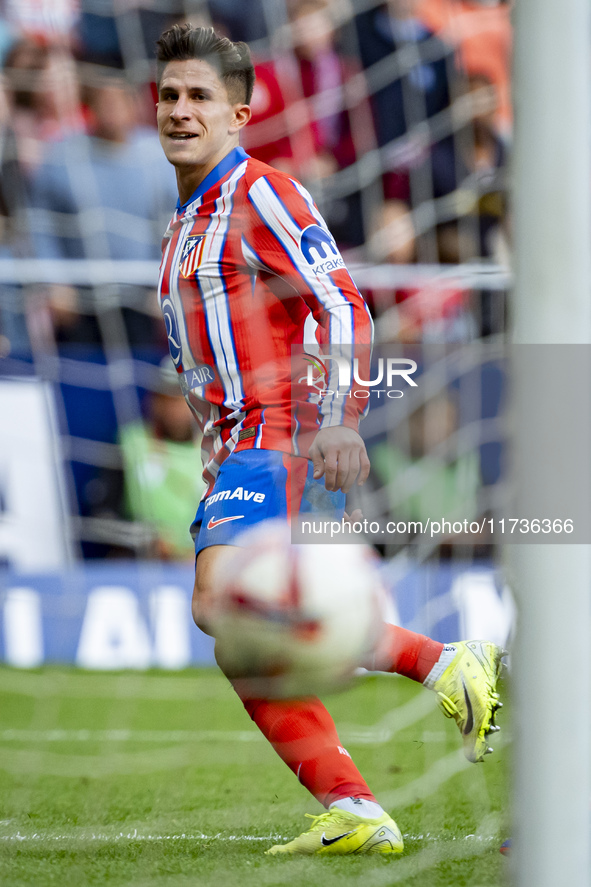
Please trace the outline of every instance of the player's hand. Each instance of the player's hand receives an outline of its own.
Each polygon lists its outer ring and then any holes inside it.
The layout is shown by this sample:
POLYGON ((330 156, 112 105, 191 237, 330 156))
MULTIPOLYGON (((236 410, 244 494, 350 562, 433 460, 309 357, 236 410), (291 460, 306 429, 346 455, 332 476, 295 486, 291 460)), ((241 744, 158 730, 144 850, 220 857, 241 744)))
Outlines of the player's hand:
POLYGON ((363 514, 360 508, 356 508, 350 515, 345 511, 343 514, 342 523, 343 526, 347 526, 350 531, 351 525, 357 522, 362 522, 364 519, 363 514))
POLYGON ((359 486, 365 482, 369 474, 370 464, 364 442, 358 433, 351 428, 342 425, 322 429, 317 433, 309 452, 309 457, 312 461, 314 466, 314 478, 318 479, 324 476, 326 489, 330 491, 342 490, 346 494, 357 480, 359 486))

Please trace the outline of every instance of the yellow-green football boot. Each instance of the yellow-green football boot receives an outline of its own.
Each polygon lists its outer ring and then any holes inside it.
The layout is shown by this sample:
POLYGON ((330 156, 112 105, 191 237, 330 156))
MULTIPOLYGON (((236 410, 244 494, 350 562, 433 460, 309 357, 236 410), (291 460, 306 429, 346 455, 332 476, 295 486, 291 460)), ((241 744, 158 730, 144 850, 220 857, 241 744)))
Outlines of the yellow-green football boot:
POLYGON ((367 853, 377 853, 386 854, 401 853, 403 849, 403 840, 399 828, 387 813, 376 819, 369 819, 333 807, 327 812, 317 816, 305 814, 314 821, 309 829, 290 842, 282 845, 275 845, 265 852, 269 855, 294 854, 313 855, 353 855, 367 853))
POLYGON ((479 762, 494 750, 488 746, 488 735, 501 729, 495 724, 495 712, 503 706, 496 688, 505 651, 491 642, 474 640, 446 645, 446 650, 451 652, 450 648, 456 648, 457 652, 450 663, 436 680, 424 682, 438 694, 440 706, 446 716, 455 720, 462 735, 465 756, 472 762, 479 762))

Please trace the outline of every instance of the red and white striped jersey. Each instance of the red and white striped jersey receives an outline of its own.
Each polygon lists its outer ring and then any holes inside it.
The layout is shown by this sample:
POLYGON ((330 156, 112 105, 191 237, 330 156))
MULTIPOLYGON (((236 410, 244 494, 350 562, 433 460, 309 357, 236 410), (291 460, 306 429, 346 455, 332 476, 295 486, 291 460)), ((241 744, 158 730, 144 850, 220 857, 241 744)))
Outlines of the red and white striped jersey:
POLYGON ((172 357, 185 396, 203 432, 204 478, 212 485, 222 462, 234 449, 261 448, 305 455, 318 428, 342 424, 356 428, 368 401, 355 397, 356 382, 345 393, 330 376, 338 371, 338 362, 328 362, 327 392, 321 397, 309 381, 305 352, 318 353, 319 346, 329 352, 342 346, 361 345, 358 377, 368 379, 372 324, 370 314, 347 270, 334 241, 310 195, 300 183, 236 148, 211 172, 184 206, 178 206, 164 238, 159 285, 159 297, 172 357))

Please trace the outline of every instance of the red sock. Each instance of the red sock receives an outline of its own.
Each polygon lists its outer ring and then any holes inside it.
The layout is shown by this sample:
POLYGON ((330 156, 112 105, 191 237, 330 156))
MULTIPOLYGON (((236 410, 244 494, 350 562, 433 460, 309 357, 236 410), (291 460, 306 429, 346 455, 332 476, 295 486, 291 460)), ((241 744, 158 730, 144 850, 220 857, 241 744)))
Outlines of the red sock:
POLYGON ((444 644, 434 641, 428 637, 394 625, 388 624, 380 649, 376 654, 372 663, 372 670, 379 670, 403 675, 411 679, 422 683, 438 660, 444 648, 444 644))
POLYGON ((354 764, 348 752, 342 747, 332 718, 319 699, 312 697, 298 700, 268 700, 247 698, 242 700, 247 712, 282 759, 295 774, 303 785, 326 807, 331 803, 345 797, 356 797, 376 801, 374 796, 354 764))

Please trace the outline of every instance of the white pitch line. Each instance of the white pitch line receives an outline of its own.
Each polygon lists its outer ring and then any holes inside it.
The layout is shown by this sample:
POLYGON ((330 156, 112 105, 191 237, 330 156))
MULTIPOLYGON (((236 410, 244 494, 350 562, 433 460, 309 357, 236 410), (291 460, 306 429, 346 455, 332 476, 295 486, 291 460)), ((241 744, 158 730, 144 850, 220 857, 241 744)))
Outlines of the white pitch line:
MULTIPOLYGON (((118 700, 127 698, 146 699, 187 700, 194 701, 199 698, 222 698, 224 692, 231 692, 230 686, 222 676, 214 673, 205 675, 197 673, 194 679, 173 677, 147 676, 140 674, 112 675, 48 673, 39 675, 0 669, 0 691, 45 698, 52 696, 71 698, 79 696, 108 698, 118 700)), ((57 741, 83 742, 87 741, 108 742, 138 741, 143 742, 206 742, 210 741, 255 742, 260 738, 257 732, 241 731, 143 731, 126 730, 104 731, 38 731, 35 736, 31 730, 27 737, 22 730, 19 737, 9 730, 0 732, 0 741, 50 742, 57 741)), ((353 746, 386 744, 398 733, 427 717, 436 707, 435 695, 427 692, 418 694, 407 702, 386 712, 376 724, 366 726, 349 723, 340 723, 339 732, 344 743, 353 746)))
MULTIPOLYGON (((89 832, 85 831, 66 833, 35 832, 22 834, 20 830, 8 835, 0 835, 0 842, 11 843, 33 842, 37 843, 76 842, 85 843, 100 842, 115 843, 123 841, 151 842, 166 841, 235 841, 258 842, 274 842, 289 841, 290 837, 279 834, 261 836, 245 835, 225 835, 221 833, 210 835, 202 833, 188 833, 156 835, 140 833, 135 829, 127 833, 122 831, 110 834, 103 832, 89 832)), ((493 835, 470 834, 460 837, 427 833, 423 834, 404 833, 403 838, 406 843, 423 843, 434 844, 456 842, 494 843, 501 840, 497 834, 493 835)))
POLYGON ((168 835, 161 835, 141 834, 135 830, 129 833, 121 832, 113 834, 100 833, 66 834, 62 833, 54 834, 38 832, 23 835, 20 831, 10 835, 0 835, 0 841, 21 843, 27 841, 42 843, 64 842, 102 842, 115 843, 128 840, 141 842, 174 841, 186 840, 193 841, 213 841, 217 840, 230 841, 254 841, 267 842, 288 840, 284 836, 278 835, 257 836, 247 835, 224 835, 220 833, 213 835, 207 835, 202 833, 192 834, 185 833, 168 835))

